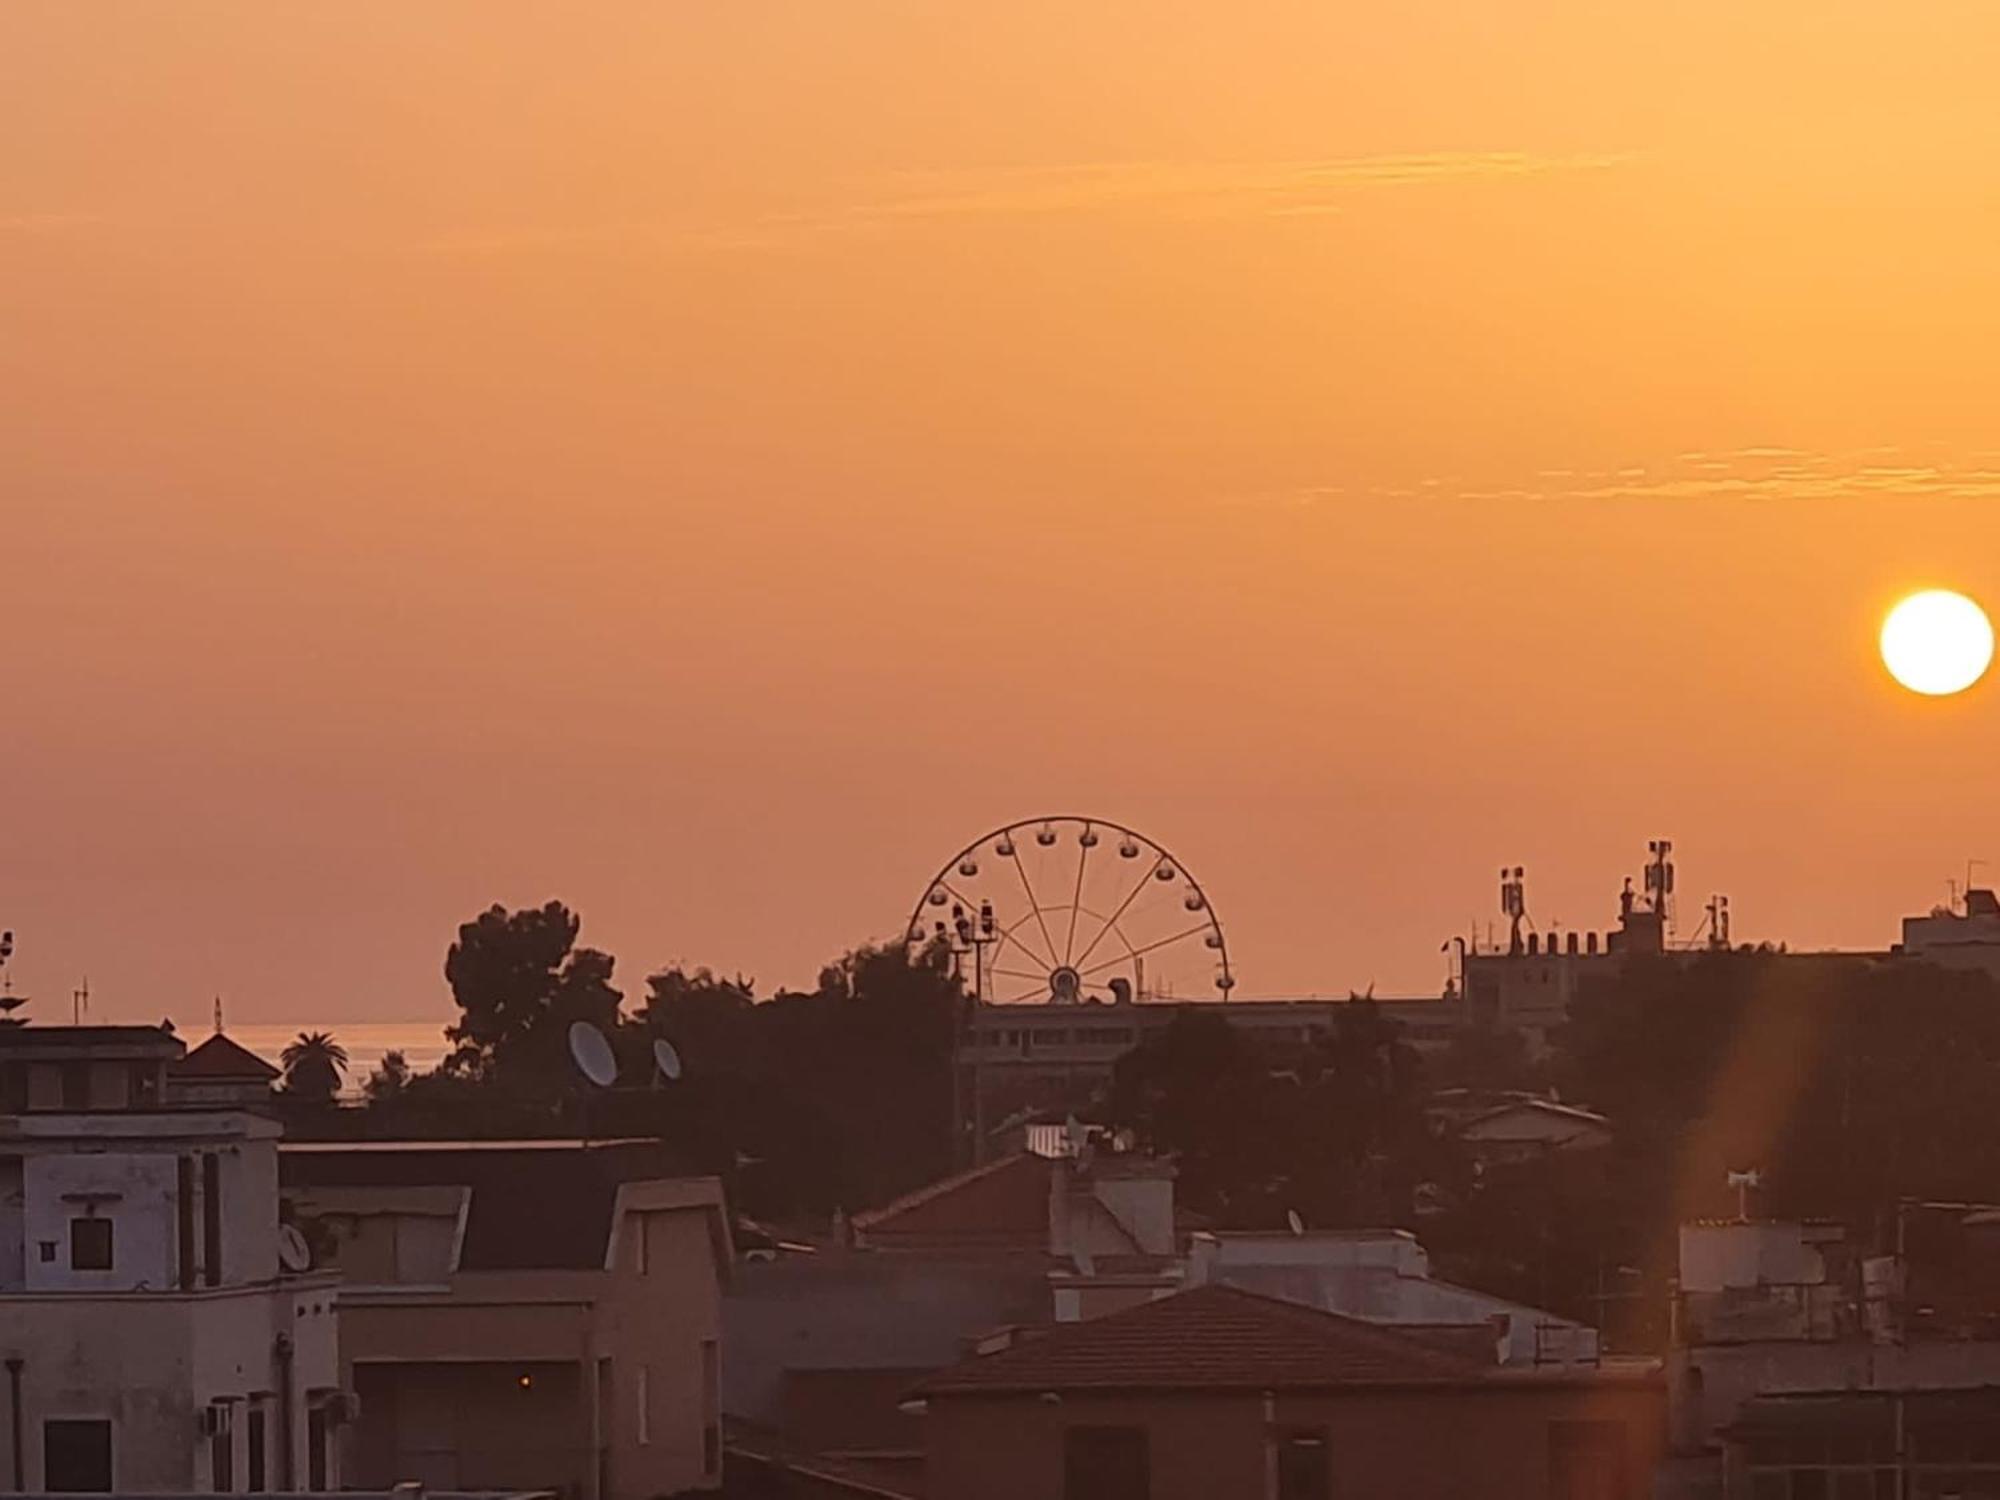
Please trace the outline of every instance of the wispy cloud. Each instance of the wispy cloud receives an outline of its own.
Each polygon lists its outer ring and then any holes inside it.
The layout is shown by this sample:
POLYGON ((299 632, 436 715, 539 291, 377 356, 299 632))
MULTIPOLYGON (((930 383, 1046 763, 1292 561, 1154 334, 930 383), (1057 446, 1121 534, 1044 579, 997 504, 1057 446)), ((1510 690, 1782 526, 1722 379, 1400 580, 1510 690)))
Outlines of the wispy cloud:
POLYGON ((1606 469, 1544 470, 1519 483, 1495 485, 1445 477, 1429 478, 1412 487, 1311 485, 1285 490, 1220 496, 1221 505, 1279 510, 1367 501, 1380 503, 1422 497, 1497 502, 1685 502, 1721 499, 1793 504, 1850 500, 2000 500, 2000 454, 1975 454, 1952 460, 1918 457, 1893 448, 1873 448, 1838 454, 1814 454, 1791 448, 1761 446, 1716 452, 1688 451, 1656 465, 1606 469))
POLYGON ((1362 194, 1387 190, 1520 180, 1555 174, 1604 171, 1632 160, 1621 154, 1543 155, 1519 152, 1446 152, 1249 163, 1122 162, 956 171, 907 171, 869 178, 806 208, 729 220, 490 229, 434 237, 420 248, 448 254, 717 251, 778 247, 821 236, 885 231, 926 221, 1043 217, 1123 212, 1167 216, 1297 216, 1339 213, 1362 194))

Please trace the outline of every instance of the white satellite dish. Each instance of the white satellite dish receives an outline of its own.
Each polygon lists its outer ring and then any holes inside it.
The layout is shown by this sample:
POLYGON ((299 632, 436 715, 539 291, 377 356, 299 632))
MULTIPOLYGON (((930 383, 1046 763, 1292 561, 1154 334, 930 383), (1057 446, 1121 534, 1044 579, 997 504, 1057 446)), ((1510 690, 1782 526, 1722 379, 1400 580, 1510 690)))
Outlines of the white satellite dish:
POLYGON ((683 1062, 678 1052, 668 1040, 661 1038, 653 1042, 652 1049, 657 1071, 664 1080, 673 1081, 680 1079, 683 1072, 683 1062))
POLYGON ((305 1237, 297 1227, 291 1224, 280 1224, 277 1234, 278 1257, 281 1266, 286 1272, 303 1273, 311 1268, 311 1252, 305 1237))
POLYGON ((572 1059, 581 1074, 590 1082, 599 1087, 611 1087, 617 1078, 616 1058, 603 1032, 589 1022, 579 1021, 571 1024, 568 1033, 568 1044, 572 1059))
POLYGON ((1286 1214, 1286 1221, 1291 1234, 1295 1236, 1303 1236, 1305 1229, 1304 1221, 1299 1213, 1294 1209, 1287 1209, 1286 1214))

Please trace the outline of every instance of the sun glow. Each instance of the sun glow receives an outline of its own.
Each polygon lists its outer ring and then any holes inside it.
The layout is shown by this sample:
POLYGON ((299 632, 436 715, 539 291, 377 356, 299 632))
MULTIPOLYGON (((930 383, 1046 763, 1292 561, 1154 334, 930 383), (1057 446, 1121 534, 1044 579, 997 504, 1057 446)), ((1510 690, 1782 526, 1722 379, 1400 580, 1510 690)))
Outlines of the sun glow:
POLYGON ((1981 607, 1963 594, 1945 590, 1929 590, 1906 597, 1889 612, 1881 630, 1880 647, 1884 664, 1896 681, 1914 692, 1930 696, 1945 696, 1963 691, 1982 679, 1993 659, 1995 640, 1992 625, 1981 607))

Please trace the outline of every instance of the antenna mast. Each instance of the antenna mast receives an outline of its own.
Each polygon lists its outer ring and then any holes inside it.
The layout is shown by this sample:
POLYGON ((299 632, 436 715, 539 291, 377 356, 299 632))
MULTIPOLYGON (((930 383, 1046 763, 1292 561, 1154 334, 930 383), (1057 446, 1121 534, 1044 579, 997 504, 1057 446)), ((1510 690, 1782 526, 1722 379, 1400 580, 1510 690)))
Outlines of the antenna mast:
POLYGON ((27 996, 15 994, 12 990, 12 977, 8 967, 14 948, 14 933, 10 930, 0 932, 0 1028, 16 1027, 26 1024, 24 1020, 16 1019, 14 1013, 29 1000, 27 996))

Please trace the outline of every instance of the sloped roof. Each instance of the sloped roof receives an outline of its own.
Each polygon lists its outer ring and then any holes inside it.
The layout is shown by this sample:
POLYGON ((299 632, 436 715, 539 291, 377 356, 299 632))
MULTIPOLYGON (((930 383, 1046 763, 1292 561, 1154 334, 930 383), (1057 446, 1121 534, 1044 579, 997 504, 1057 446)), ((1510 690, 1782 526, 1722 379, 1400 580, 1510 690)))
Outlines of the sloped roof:
POLYGON ((1213 1284, 1085 1322, 1067 1324, 998 1353, 970 1360, 935 1375, 919 1388, 923 1394, 1008 1393, 1095 1389, 1122 1390, 1322 1389, 1350 1385, 1469 1384, 1492 1377, 1493 1364, 1439 1348, 1433 1340, 1213 1284))
POLYGON ((353 1150, 322 1142, 311 1151, 280 1149, 281 1179, 285 1187, 451 1185, 472 1190, 460 1262, 461 1270, 600 1269, 604 1264, 620 1185, 674 1176, 667 1152, 658 1142, 642 1140, 563 1150, 532 1149, 516 1143, 496 1150, 464 1150, 447 1143, 399 1142, 393 1151, 368 1149, 377 1143, 358 1143, 353 1150))
POLYGON ((1047 1238, 1052 1160, 1025 1151, 939 1180, 853 1219, 853 1228, 869 1242, 880 1246, 912 1242, 990 1246, 996 1244, 1045 1245, 1047 1238))
POLYGON ((280 1069, 221 1033, 216 1033, 170 1066, 171 1075, 177 1079, 236 1080, 270 1081, 280 1076, 280 1069))

